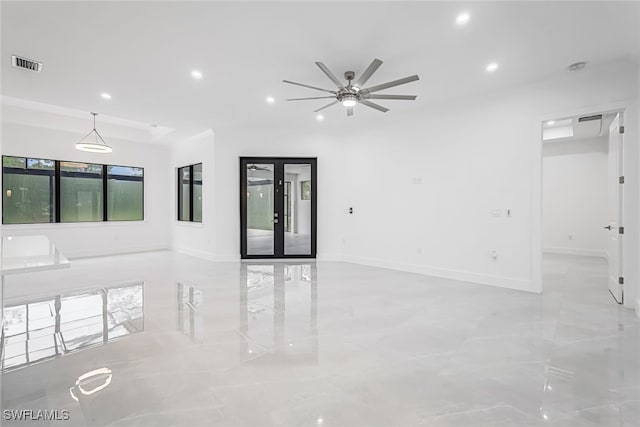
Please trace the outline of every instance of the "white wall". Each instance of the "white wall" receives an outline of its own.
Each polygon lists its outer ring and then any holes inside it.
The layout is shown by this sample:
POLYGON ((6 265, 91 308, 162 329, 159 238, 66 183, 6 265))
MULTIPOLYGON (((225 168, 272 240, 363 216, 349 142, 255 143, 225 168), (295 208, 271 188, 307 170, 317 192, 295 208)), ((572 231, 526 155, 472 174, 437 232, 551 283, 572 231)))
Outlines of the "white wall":
POLYGON ((607 207, 608 173, 608 137, 595 138, 545 143, 543 147, 543 248, 544 252, 599 256, 606 257, 608 233, 603 227, 608 224, 607 207))
POLYGON ((169 215, 169 192, 164 184, 169 160, 169 149, 164 146, 107 138, 113 149, 112 154, 101 154, 89 153, 76 150, 74 144, 85 135, 75 133, 10 123, 2 123, 2 155, 28 156, 62 160, 101 163, 140 167, 144 168, 145 221, 85 223, 6 225, 2 227, 2 235, 25 235, 44 234, 57 245, 64 254, 69 258, 162 249, 170 248, 169 215))
POLYGON ((171 197, 170 209, 171 217, 172 248, 177 251, 212 260, 217 260, 215 248, 216 217, 215 213, 218 202, 214 193, 215 180, 214 175, 214 153, 215 143, 213 131, 209 130, 183 141, 176 143, 172 146, 170 166, 166 171, 165 181, 171 197), (202 223, 194 223, 177 220, 177 168, 198 163, 202 163, 203 192, 202 197, 202 223))
MULTIPOLYGON (((617 63, 603 67, 596 67, 576 73, 565 73, 553 79, 474 99, 453 102, 433 110, 420 109, 417 103, 415 113, 381 115, 374 125, 342 126, 325 121, 321 131, 309 125, 300 130, 248 129, 216 129, 216 254, 236 260, 239 252, 238 156, 318 156, 318 253, 320 259, 338 259, 537 292, 541 291, 541 214, 540 205, 542 152, 539 127, 543 118, 558 117, 569 111, 634 99, 637 84, 636 65, 629 63, 617 63), (350 205, 354 208, 354 215, 345 214, 350 205), (497 260, 493 260, 492 251, 498 252, 497 260)), ((637 222, 637 200, 630 200, 627 211, 628 227, 637 222)), ((634 178, 628 189, 637 192, 637 174, 630 170, 634 178)), ((637 147, 631 147, 633 158, 637 158, 637 147)), ((627 253, 637 257, 637 250, 632 248, 627 253)), ((634 120, 638 116, 632 106, 634 120)))

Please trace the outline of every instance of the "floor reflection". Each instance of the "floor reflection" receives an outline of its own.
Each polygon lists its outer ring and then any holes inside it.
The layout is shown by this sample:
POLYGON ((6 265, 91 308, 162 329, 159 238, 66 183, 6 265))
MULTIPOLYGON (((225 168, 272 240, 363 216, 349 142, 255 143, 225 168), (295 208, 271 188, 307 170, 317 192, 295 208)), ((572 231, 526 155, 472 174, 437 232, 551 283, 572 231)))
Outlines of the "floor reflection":
POLYGON ((318 363, 318 358, 317 300, 318 294, 316 277, 316 266, 311 264, 263 264, 243 263, 240 278, 240 332, 245 338, 240 350, 240 359, 257 363, 318 363))
POLYGON ((203 301, 203 292, 191 284, 177 283, 177 316, 178 330, 191 338, 192 342, 203 342, 203 317, 201 309, 203 301))
POLYGON ((48 360, 93 346, 106 343, 114 339, 139 332, 144 330, 144 282, 135 283, 85 291, 61 294, 8 304, 4 307, 5 333, 2 371, 10 371, 48 360))

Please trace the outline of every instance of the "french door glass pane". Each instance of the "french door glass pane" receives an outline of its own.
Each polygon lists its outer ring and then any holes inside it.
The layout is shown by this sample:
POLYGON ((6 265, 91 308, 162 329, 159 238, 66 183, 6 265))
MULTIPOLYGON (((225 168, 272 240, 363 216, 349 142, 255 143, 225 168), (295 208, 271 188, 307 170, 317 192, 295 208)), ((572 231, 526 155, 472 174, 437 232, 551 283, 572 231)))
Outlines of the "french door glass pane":
POLYGON ((311 194, 311 164, 284 164, 285 182, 291 182, 291 186, 288 190, 288 196, 285 201, 285 212, 287 212, 287 227, 285 228, 284 247, 284 251, 285 255, 311 255, 311 194))
POLYGON ((247 240, 247 255, 274 255, 274 164, 249 164, 246 166, 247 188, 247 228, 246 232, 247 240))

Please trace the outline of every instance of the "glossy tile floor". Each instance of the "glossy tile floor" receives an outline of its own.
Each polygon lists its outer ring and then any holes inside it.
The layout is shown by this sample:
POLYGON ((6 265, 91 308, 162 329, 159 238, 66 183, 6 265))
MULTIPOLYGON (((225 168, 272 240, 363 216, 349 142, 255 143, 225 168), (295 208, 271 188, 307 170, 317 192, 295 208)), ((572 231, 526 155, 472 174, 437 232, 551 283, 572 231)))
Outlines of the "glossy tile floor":
MULTIPOLYGON (((640 418, 640 322, 633 312, 615 304, 606 290, 606 262, 594 258, 546 257, 546 291, 543 296, 344 263, 294 264, 213 263, 167 252, 73 261, 71 269, 11 277, 5 285, 5 306, 9 325, 2 386, 3 410, 69 410, 69 421, 34 421, 32 425, 105 426, 638 426, 640 418)), ((2 425, 31 425, 4 420, 2 425)))

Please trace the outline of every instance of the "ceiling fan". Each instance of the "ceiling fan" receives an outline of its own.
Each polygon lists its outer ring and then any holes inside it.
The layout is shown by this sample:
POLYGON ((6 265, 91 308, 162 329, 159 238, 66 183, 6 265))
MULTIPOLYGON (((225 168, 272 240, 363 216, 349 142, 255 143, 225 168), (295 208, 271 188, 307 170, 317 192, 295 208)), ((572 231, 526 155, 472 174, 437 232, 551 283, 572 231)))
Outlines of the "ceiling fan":
POLYGON ((374 59, 372 62, 355 83, 351 82, 355 79, 355 73, 351 71, 344 72, 344 76, 347 81, 346 85, 341 82, 322 62, 316 62, 316 64, 324 73, 338 88, 337 90, 330 90, 291 81, 287 80, 283 80, 284 83, 291 84, 321 91, 331 93, 331 96, 286 99, 292 101, 322 99, 335 99, 334 101, 314 111, 318 112, 324 109, 341 102, 347 108, 347 116, 353 116, 353 107, 358 103, 385 113, 390 110, 376 103, 370 101, 370 99, 403 100, 415 100, 417 96, 409 95, 395 95, 375 94, 375 92, 419 80, 418 75, 414 75, 367 88, 363 87, 376 70, 384 63, 378 59, 374 59))

